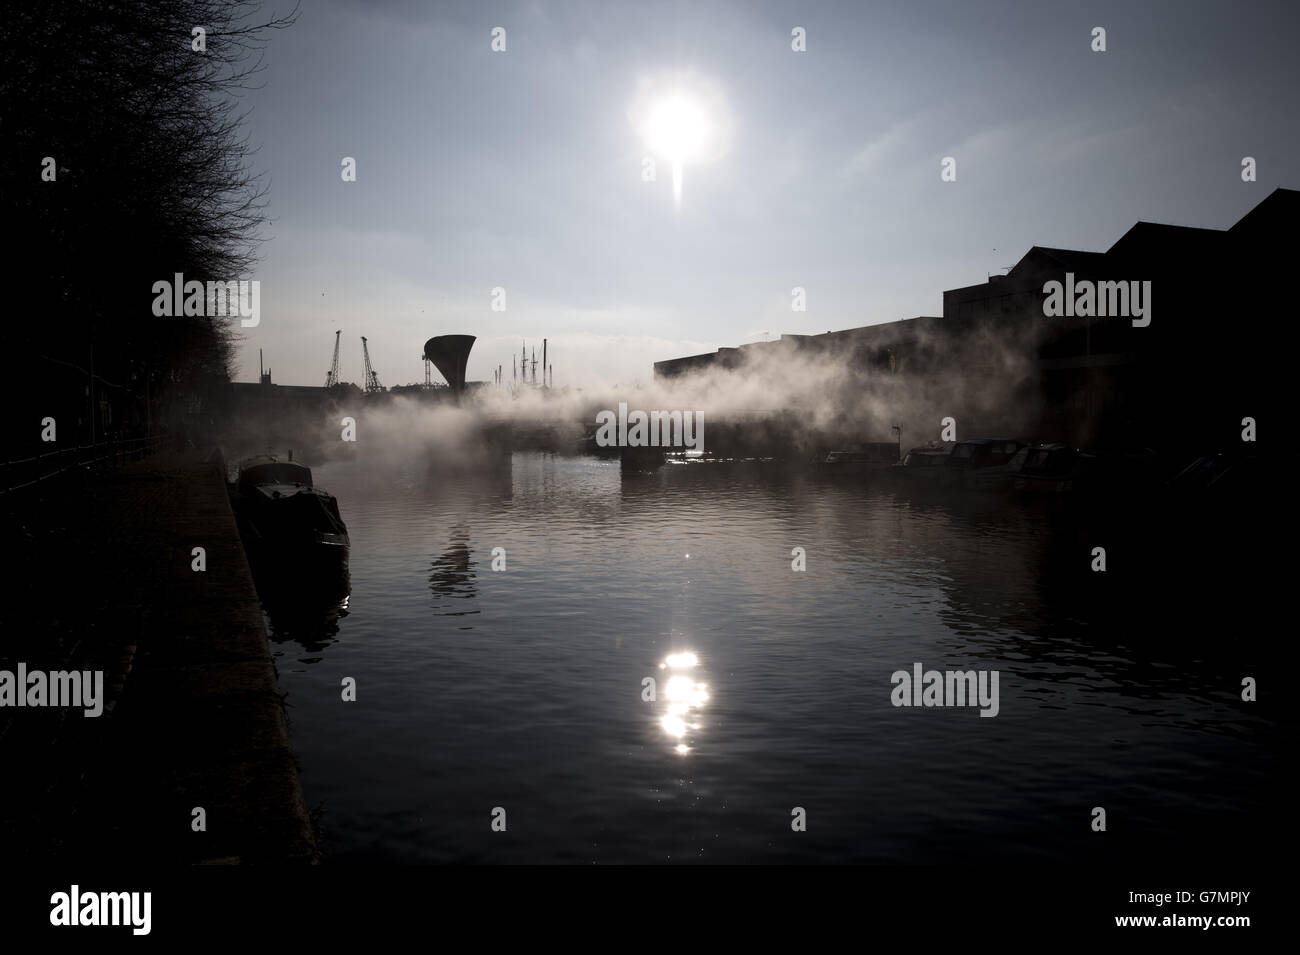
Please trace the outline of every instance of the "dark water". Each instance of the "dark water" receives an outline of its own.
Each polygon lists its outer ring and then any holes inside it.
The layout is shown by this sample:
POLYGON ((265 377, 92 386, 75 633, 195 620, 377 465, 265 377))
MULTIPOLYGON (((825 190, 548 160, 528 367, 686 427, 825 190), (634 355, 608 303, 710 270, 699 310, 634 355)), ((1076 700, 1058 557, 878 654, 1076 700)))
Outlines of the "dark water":
POLYGON ((1180 517, 1051 501, 926 497, 854 480, 833 482, 705 465, 669 465, 651 476, 623 476, 616 461, 515 454, 511 472, 496 479, 432 476, 413 464, 383 475, 354 464, 316 466, 316 481, 337 495, 352 537, 351 592, 344 613, 279 613, 270 619, 308 803, 321 806, 328 860, 408 862, 854 861, 858 862, 1224 860, 1267 838, 1281 729, 1267 703, 1241 702, 1241 679, 1266 669, 1259 615, 1211 562, 1186 559, 1202 536, 1172 537, 1180 517), (918 662, 928 669, 999 670, 999 715, 981 719, 976 708, 894 708, 890 674, 918 662), (1108 546, 1108 572, 1090 571, 1092 546, 1108 546), (807 572, 791 571, 792 547, 807 549, 807 572), (1106 808, 1107 832, 1092 832, 1092 807, 1106 808), (658 701, 642 701, 642 678, 658 680, 658 701), (341 701, 343 678, 356 678, 357 702, 341 701), (807 832, 791 831, 793 807, 806 810, 807 832), (507 831, 491 831, 493 807, 506 809, 507 831), (507 570, 491 570, 494 547, 505 548, 507 570))

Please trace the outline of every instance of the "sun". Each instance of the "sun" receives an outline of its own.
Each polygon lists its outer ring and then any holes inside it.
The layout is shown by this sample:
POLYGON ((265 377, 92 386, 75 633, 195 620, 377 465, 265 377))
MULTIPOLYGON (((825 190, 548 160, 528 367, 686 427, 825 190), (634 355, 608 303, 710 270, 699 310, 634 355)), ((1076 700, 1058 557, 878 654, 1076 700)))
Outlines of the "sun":
POLYGON ((649 148, 663 158, 675 164, 698 158, 708 138, 708 118, 701 106, 686 95, 678 92, 670 95, 652 106, 645 124, 644 135, 649 148))
POLYGON ((672 170, 674 205, 681 208, 683 170, 686 165, 713 162, 725 153, 729 137, 728 113, 724 99, 716 85, 696 75, 686 74, 642 80, 634 105, 628 113, 632 123, 652 156, 670 164, 672 170))

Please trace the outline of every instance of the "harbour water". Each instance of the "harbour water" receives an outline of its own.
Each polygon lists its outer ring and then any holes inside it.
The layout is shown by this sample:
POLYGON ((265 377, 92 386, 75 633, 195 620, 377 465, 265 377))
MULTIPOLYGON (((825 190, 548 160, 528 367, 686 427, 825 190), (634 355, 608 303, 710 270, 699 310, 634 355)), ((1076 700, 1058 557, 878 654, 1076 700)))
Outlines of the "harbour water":
POLYGON ((308 804, 320 808, 326 862, 1116 862, 1154 859, 1229 860, 1245 840, 1264 841, 1282 730, 1267 702, 1242 702, 1241 679, 1261 675, 1268 639, 1233 586, 1206 569, 1203 587, 1182 575, 1184 546, 1147 512, 1085 509, 1076 501, 925 495, 863 480, 829 480, 760 468, 671 463, 651 474, 623 474, 617 461, 518 453, 498 477, 438 475, 411 461, 380 472, 360 461, 315 465, 315 482, 336 494, 351 537, 351 589, 344 608, 298 602, 268 618, 308 804), (999 712, 983 719, 977 707, 894 707, 891 673, 924 669, 999 671, 999 712), (1095 544, 1107 545, 1109 570, 1093 571, 1095 544), (792 571, 793 548, 804 548, 807 570, 792 571), (356 702, 342 700, 344 679, 356 680, 356 702), (1094 831, 1094 808, 1106 809, 1107 831, 1094 831), (791 828, 796 808, 805 810, 806 832, 791 828), (495 809, 504 809, 505 832, 492 828, 495 809), (656 700, 644 699, 646 677, 655 679, 656 700))

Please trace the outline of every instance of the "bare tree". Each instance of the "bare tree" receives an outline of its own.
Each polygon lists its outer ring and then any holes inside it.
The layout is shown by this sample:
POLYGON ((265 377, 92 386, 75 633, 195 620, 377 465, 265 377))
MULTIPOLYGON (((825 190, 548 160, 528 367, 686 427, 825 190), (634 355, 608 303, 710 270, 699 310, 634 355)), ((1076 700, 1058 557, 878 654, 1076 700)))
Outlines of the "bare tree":
POLYGON ((294 23, 298 10, 262 16, 262 4, 203 0, 63 0, 55 4, 20 4, 0 21, 0 128, 7 146, 0 170, 0 209, 16 247, 10 262, 17 307, 3 327, 9 354, 19 354, 17 374, 3 376, 18 409, 66 408, 79 419, 92 413, 87 395, 91 362, 102 393, 119 402, 143 398, 145 381, 158 384, 153 396, 210 394, 230 377, 235 331, 229 318, 156 318, 152 313, 152 284, 178 273, 196 281, 250 279, 266 219, 266 181, 254 171, 255 150, 246 136, 241 94, 257 86, 269 35, 294 23))

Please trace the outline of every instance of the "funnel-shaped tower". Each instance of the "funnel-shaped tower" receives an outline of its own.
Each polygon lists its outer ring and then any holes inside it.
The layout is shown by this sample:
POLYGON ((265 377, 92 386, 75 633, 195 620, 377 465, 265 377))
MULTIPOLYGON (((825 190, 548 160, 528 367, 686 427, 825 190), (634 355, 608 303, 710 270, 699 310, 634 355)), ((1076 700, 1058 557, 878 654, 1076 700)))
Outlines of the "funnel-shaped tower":
POLYGON ((467 359, 476 337, 471 335, 443 335, 430 338, 424 345, 424 356, 434 364, 446 380, 453 393, 458 394, 464 391, 467 359))

